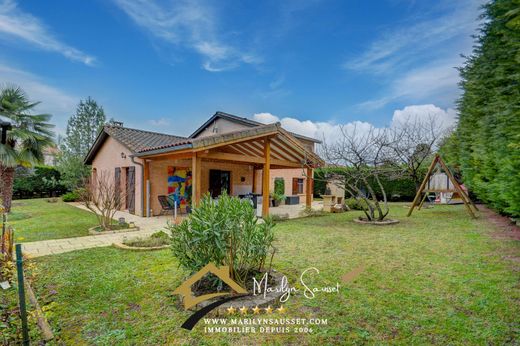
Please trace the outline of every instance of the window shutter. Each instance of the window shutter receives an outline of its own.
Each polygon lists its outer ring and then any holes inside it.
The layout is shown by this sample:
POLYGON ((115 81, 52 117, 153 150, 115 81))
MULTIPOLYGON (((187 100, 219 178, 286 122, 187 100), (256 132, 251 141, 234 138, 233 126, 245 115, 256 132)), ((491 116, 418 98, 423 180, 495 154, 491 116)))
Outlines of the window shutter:
POLYGON ((129 168, 128 166, 127 187, 127 208, 131 214, 135 214, 135 168, 134 166, 130 166, 129 168))
POLYGON ((120 197, 121 187, 121 168, 117 167, 115 169, 115 189, 116 197, 118 198, 120 197))
POLYGON ((298 178, 293 178, 292 181, 292 193, 293 195, 297 195, 298 193, 298 178))

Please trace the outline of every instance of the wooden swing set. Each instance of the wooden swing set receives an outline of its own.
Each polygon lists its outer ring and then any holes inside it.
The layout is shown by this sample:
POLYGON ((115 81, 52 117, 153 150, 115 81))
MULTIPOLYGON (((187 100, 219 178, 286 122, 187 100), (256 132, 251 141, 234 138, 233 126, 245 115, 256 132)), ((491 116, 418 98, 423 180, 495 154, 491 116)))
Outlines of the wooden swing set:
POLYGON ((451 172, 442 159, 439 154, 436 154, 431 164, 423 181, 418 190, 411 206, 408 212, 407 216, 411 215, 416 205, 420 211, 427 197, 431 193, 457 193, 463 202, 468 212, 473 218, 477 218, 475 212, 479 210, 454 177, 451 172), (444 170, 447 176, 446 186, 440 187, 435 185, 432 187, 430 183, 430 179, 437 165, 438 163, 443 171, 444 170))

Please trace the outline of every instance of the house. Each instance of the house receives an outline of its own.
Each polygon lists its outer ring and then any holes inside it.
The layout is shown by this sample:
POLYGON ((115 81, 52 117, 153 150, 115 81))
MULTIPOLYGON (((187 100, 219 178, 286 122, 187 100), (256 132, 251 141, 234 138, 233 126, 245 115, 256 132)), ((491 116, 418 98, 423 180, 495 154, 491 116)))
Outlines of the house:
MULTIPOLYGON (((267 201, 274 187, 274 179, 284 179, 286 195, 300 195, 309 207, 312 201, 313 169, 324 164, 323 160, 313 151, 317 140, 288 132, 281 127, 279 123, 265 125, 248 119, 221 112, 217 112, 206 122, 188 137, 179 136, 127 128, 120 124, 105 125, 86 157, 85 163, 91 165, 93 177, 103 170, 113 175, 117 184, 126 191, 126 199, 123 208, 132 213, 143 216, 158 215, 162 210, 158 197, 162 195, 170 195, 181 207, 198 203, 202 195, 209 192, 213 197, 217 197, 224 189, 231 195, 239 196, 251 193, 261 194, 267 201)), ((269 211, 269 203, 262 203, 262 214, 267 215, 269 211)))
POLYGON ((49 166, 56 166, 57 161, 57 157, 60 152, 57 146, 53 145, 54 146, 49 146, 44 148, 43 153, 43 159, 44 165, 49 166))

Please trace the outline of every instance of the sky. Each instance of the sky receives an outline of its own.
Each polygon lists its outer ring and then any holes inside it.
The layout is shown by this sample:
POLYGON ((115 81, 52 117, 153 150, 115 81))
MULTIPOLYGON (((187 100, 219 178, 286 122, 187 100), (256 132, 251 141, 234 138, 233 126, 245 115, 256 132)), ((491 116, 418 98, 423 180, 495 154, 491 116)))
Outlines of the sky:
POLYGON ((457 68, 463 64, 463 55, 470 55, 478 28, 481 0, 382 0, 378 1, 348 0, 243 1, 73 0, 35 1, 0 0, 0 85, 20 85, 33 101, 41 101, 37 111, 52 114, 57 133, 64 133, 68 117, 73 113, 79 101, 90 96, 103 106, 108 117, 124 122, 125 126, 187 136, 218 110, 266 122, 280 121, 288 130, 320 139, 334 133, 340 125, 357 125, 383 127, 403 118, 434 116, 448 126, 456 121, 456 101, 460 94, 457 68))

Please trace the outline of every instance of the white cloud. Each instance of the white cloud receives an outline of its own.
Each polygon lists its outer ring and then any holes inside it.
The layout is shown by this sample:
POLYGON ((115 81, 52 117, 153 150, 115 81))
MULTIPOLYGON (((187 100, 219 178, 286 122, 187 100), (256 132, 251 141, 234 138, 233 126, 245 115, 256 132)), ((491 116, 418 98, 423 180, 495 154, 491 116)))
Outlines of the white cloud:
POLYGON ((150 119, 146 122, 149 122, 147 123, 155 127, 166 127, 170 125, 171 123, 169 119, 165 118, 161 118, 159 119, 150 119))
POLYGON ((182 1, 170 2, 170 6, 162 6, 151 0, 147 1, 131 0, 114 0, 119 7, 139 26, 143 28, 156 37, 173 44, 190 48, 200 54, 204 59, 202 67, 208 71, 217 72, 228 70, 238 67, 241 63, 252 64, 260 63, 261 59, 250 53, 244 53, 243 50, 223 42, 219 37, 219 32, 217 26, 217 17, 210 7, 201 2, 189 1, 182 1))
MULTIPOLYGON (((259 122, 266 124, 280 122, 282 127, 287 130, 298 134, 321 140, 333 141, 340 136, 342 127, 347 131, 355 131, 361 135, 366 133, 372 129, 380 127, 368 122, 356 121, 340 124, 328 122, 317 122, 309 120, 301 120, 291 117, 281 117, 268 113, 258 113, 253 115, 253 119, 259 122)), ((411 105, 394 111, 390 127, 410 120, 424 121, 431 117, 435 118, 440 125, 446 129, 454 125, 456 121, 456 111, 451 108, 445 110, 432 104, 426 104, 422 105, 411 105)))
POLYGON ((56 39, 39 19, 31 15, 20 10, 17 5, 13 0, 4 0, 0 2, 0 36, 6 38, 13 38, 18 39, 44 50, 61 54, 70 60, 82 62, 87 65, 94 65, 96 58, 89 55, 56 39))
POLYGON ((364 73, 370 73, 376 75, 382 84, 382 93, 357 105, 358 110, 372 110, 379 109, 392 102, 398 101, 402 104, 419 103, 428 103, 432 102, 446 106, 452 105, 459 94, 458 83, 460 79, 456 67, 462 65, 463 61, 461 54, 469 54, 472 49, 473 40, 472 35, 476 33, 480 23, 478 19, 480 7, 485 1, 481 0, 462 0, 453 2, 439 2, 434 6, 441 6, 441 15, 432 18, 430 13, 422 13, 411 18, 411 23, 405 23, 395 30, 381 30, 383 33, 369 45, 365 52, 346 61, 343 68, 364 73), (429 18, 424 20, 416 19, 422 17, 429 18))
POLYGON ((393 114, 391 126, 405 123, 408 121, 427 121, 431 118, 433 118, 445 129, 450 128, 456 124, 457 118, 457 114, 456 110, 452 108, 448 108, 445 110, 432 104, 426 104, 422 105, 412 105, 404 107, 402 110, 395 110, 393 114))
POLYGON ((69 94, 59 89, 42 82, 40 78, 30 73, 11 67, 0 62, 0 79, 8 85, 13 85, 20 86, 28 95, 32 101, 41 101, 36 110, 42 113, 48 113, 53 115, 52 121, 56 126, 55 132, 64 134, 68 118, 74 111, 79 100, 79 98, 69 94))
MULTIPOLYGON (((379 74, 391 73, 395 68, 402 67, 416 60, 419 54, 424 54, 429 57, 454 53, 448 43, 457 44, 457 49, 471 49, 472 36, 480 23, 477 21, 480 6, 486 1, 482 0, 461 0, 451 3, 451 8, 442 9, 443 15, 434 18, 421 21, 416 21, 411 24, 406 24, 395 30, 386 31, 382 29, 383 33, 380 38, 373 41, 367 50, 360 55, 345 62, 343 67, 348 69, 379 74), (459 46, 462 41, 465 47, 459 46)), ((454 55, 461 54, 458 50, 454 55)))
POLYGON ((417 102, 422 102, 434 99, 445 104, 451 104, 457 97, 460 91, 458 87, 459 78, 459 74, 456 67, 462 64, 462 58, 458 58, 453 60, 441 61, 437 61, 429 65, 408 71, 401 76, 396 78, 390 82, 386 96, 365 101, 358 104, 357 108, 363 110, 372 110, 379 109, 394 101, 417 102))

